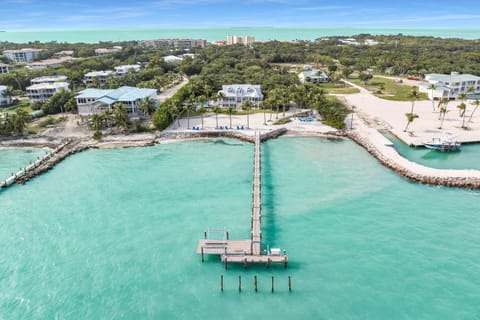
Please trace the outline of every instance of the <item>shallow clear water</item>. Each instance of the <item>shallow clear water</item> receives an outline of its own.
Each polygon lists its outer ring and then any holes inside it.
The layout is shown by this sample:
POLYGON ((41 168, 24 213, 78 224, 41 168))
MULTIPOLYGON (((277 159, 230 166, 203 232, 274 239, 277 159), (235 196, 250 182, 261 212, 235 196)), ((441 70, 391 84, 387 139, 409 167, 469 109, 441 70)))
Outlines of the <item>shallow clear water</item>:
POLYGON ((0 149, 0 181, 2 181, 10 176, 21 168, 25 167, 32 161, 36 160, 38 156, 43 156, 49 149, 0 149))
POLYGON ((464 144, 459 152, 442 152, 421 147, 411 147, 407 145, 394 136, 392 135, 385 135, 389 140, 393 142, 395 149, 404 157, 412 161, 429 167, 441 169, 473 169, 480 170, 480 144, 464 144))
POLYGON ((286 249, 290 259, 289 268, 256 266, 245 270, 240 266, 230 266, 226 271, 217 258, 210 258, 203 264, 195 253, 197 241, 207 227, 230 228, 232 239, 249 237, 253 146, 232 140, 216 140, 168 144, 145 148, 88 151, 69 158, 47 173, 21 186, 15 186, 0 194, 0 318, 11 319, 92 319, 168 319, 172 318, 195 319, 293 319, 406 319, 470 319, 480 317, 480 275, 480 237, 479 192, 433 187, 410 183, 382 166, 362 149, 350 141, 309 138, 282 138, 263 143, 263 227, 265 243, 286 249), (219 291, 219 276, 225 275, 225 292, 219 291), (258 275, 259 293, 253 290, 253 275, 258 275), (238 293, 237 276, 242 274, 243 290, 238 293), (276 292, 270 293, 271 275, 275 277, 276 292), (291 274, 293 291, 288 293, 287 278, 291 274))

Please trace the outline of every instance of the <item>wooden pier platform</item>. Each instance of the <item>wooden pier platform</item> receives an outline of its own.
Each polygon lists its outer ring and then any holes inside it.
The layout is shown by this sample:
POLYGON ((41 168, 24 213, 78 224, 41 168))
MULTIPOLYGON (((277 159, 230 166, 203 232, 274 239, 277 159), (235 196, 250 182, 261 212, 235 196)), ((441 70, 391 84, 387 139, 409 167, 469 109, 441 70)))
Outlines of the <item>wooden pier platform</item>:
MULTIPOLYGON (((249 264, 258 263, 265 263, 268 268, 271 263, 283 263, 287 267, 288 258, 285 251, 280 255, 280 249, 276 249, 274 254, 271 252, 262 252, 261 247, 262 243, 261 220, 261 137, 259 133, 255 134, 255 147, 254 151, 252 204, 251 221, 251 235, 249 240, 230 240, 226 229, 223 231, 226 239, 220 240, 208 239, 208 235, 210 231, 205 231, 205 239, 198 240, 197 253, 202 255, 202 261, 204 261, 204 255, 209 255, 211 254, 220 255, 226 269, 228 263, 243 263, 245 267, 249 264)), ((220 230, 214 230, 214 232, 223 232, 220 230)))

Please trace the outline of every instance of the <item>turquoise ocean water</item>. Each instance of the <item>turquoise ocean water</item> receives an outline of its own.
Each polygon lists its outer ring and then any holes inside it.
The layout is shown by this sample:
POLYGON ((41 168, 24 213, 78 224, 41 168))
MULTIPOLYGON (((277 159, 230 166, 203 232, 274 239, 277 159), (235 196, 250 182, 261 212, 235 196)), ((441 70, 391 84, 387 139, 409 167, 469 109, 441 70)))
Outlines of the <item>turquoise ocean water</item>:
POLYGON ((263 222, 264 242, 272 247, 286 248, 290 259, 289 268, 257 266, 245 270, 240 266, 232 266, 226 271, 218 259, 212 258, 203 263, 195 252, 197 242, 206 227, 229 227, 233 238, 249 237, 252 181, 253 145, 231 140, 212 140, 166 144, 143 148, 92 150, 72 156, 47 173, 27 183, 0 192, 0 318, 9 319, 319 319, 472 319, 480 318, 480 237, 479 192, 465 190, 433 187, 410 183, 384 167, 351 141, 310 138, 282 138, 263 143, 263 222), (225 275, 225 292, 219 292, 219 277, 225 275), (253 275, 258 275, 259 293, 253 290, 253 275), (240 294, 237 289, 237 276, 242 275, 243 289, 240 294), (288 292, 286 278, 291 275, 293 292, 288 292), (275 294, 270 292, 271 275, 275 277, 275 294))
POLYGON ((421 147, 410 147, 392 135, 387 135, 386 137, 393 142, 395 149, 404 157, 412 161, 429 167, 441 169, 473 169, 480 170, 480 146, 478 143, 474 144, 464 144, 459 152, 441 152, 421 147))
POLYGON ((20 168, 24 168, 32 161, 36 160, 38 156, 43 156, 49 149, 0 149, 0 181, 4 180, 12 175, 12 173, 16 173, 20 168))
POLYGON ((364 33, 376 35, 392 35, 401 34, 419 36, 432 36, 446 38, 480 39, 480 28, 334 28, 318 27, 306 28, 284 27, 204 27, 195 28, 134 28, 112 29, 42 30, 13 30, 0 33, 0 41, 7 41, 19 43, 34 41, 80 42, 95 43, 101 41, 114 41, 143 40, 163 38, 200 38, 212 42, 218 40, 225 40, 228 34, 239 35, 254 35, 257 41, 278 40, 285 40, 290 41, 298 39, 307 40, 314 40, 318 38, 332 36, 347 36, 364 33))

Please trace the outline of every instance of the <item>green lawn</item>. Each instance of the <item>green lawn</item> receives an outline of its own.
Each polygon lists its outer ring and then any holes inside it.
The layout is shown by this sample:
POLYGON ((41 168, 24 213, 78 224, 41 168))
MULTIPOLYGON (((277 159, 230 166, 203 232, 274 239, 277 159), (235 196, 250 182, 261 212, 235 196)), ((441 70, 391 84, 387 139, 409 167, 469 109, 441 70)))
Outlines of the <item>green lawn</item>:
MULTIPOLYGON (((350 79, 348 80, 363 87, 369 90, 376 96, 383 99, 397 101, 411 101, 411 97, 410 97, 413 87, 406 85, 397 83, 390 79, 383 78, 377 77, 373 77, 366 85, 358 79, 350 79)), ((419 100, 427 100, 427 94, 421 92, 419 100)), ((414 88, 418 90, 417 86, 414 88)))
POLYGON ((324 83, 318 84, 324 91, 327 94, 350 94, 359 93, 358 89, 345 84, 339 83, 334 83, 328 82, 330 83, 324 83))

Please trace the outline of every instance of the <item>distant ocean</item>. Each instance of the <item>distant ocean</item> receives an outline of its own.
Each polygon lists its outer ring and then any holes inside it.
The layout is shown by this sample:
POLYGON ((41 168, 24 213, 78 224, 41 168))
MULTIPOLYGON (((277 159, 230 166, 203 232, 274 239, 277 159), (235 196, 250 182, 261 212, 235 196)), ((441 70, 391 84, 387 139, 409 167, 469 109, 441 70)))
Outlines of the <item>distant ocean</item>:
POLYGON ((446 38, 480 39, 480 28, 328 28, 324 27, 320 28, 264 27, 224 27, 198 28, 191 27, 187 28, 132 28, 108 29, 37 30, 0 31, 0 41, 8 41, 18 43, 35 42, 33 41, 47 42, 52 41, 73 43, 78 42, 94 43, 102 41, 116 41, 143 40, 165 38, 201 38, 210 42, 226 39, 228 34, 239 35, 254 35, 257 41, 280 40, 312 40, 323 37, 334 36, 348 36, 360 34, 385 35, 393 35, 400 34, 416 36, 430 36, 446 38))

